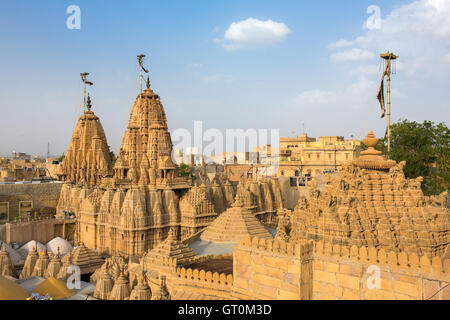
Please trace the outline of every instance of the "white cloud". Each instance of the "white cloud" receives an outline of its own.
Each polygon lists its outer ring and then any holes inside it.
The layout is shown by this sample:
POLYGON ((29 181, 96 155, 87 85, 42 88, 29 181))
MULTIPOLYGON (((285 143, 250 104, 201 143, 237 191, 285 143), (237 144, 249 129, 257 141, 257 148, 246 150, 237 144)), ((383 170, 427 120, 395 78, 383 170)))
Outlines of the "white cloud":
POLYGON ((446 63, 450 63, 450 53, 449 53, 445 55, 444 58, 444 62, 446 63))
POLYGON ((212 75, 204 76, 203 79, 206 83, 215 83, 220 82, 231 83, 233 80, 233 76, 228 74, 216 74, 212 75))
POLYGON ((382 73, 382 70, 380 70, 380 66, 372 65, 363 65, 359 66, 350 72, 353 74, 364 76, 370 76, 380 74, 381 71, 382 73))
POLYGON ((328 46, 329 49, 337 49, 351 46, 355 43, 354 42, 343 39, 341 39, 336 42, 332 43, 331 42, 328 46))
POLYGON ((343 90, 311 90, 302 92, 291 101, 291 104, 301 108, 309 109, 323 106, 334 108, 340 108, 344 107, 357 108, 365 107, 375 103, 375 95, 377 88, 377 83, 368 79, 365 77, 361 77, 358 81, 353 83, 348 87, 343 90))
POLYGON ((330 57, 332 61, 340 62, 347 61, 352 61, 369 60, 374 58, 374 54, 372 52, 358 48, 352 48, 352 49, 340 52, 334 53, 330 57))
POLYGON ((373 58, 375 53, 385 52, 389 50, 401 56, 399 60, 405 67, 406 73, 411 76, 419 73, 435 71, 429 68, 430 64, 435 65, 437 61, 445 64, 446 56, 450 42, 450 0, 418 0, 392 10, 381 21, 380 28, 371 30, 363 29, 362 33, 354 39, 342 39, 328 45, 329 49, 335 50, 344 48, 350 45, 355 46, 350 50, 331 53, 330 57, 332 61, 355 61, 373 58))
POLYGON ((330 53, 330 60, 334 62, 354 61, 355 65, 346 72, 353 80, 353 84, 339 91, 330 91, 318 89, 303 92, 292 100, 299 104, 329 104, 337 106, 351 105, 358 106, 367 101, 372 103, 377 92, 380 78, 380 64, 377 58, 378 54, 389 50, 397 54, 399 58, 396 62, 396 83, 404 88, 404 92, 397 91, 397 97, 401 95, 407 96, 417 90, 418 81, 424 93, 429 82, 424 79, 448 79, 450 72, 450 0, 418 0, 392 10, 382 19, 380 29, 362 29, 361 34, 352 40, 342 39, 328 45, 331 50, 342 50, 330 53), (342 49, 350 45, 355 47, 346 50, 342 49), (364 95, 368 96, 369 100, 365 99, 364 95))
POLYGON ((232 50, 251 47, 264 47, 273 45, 282 41, 291 33, 290 29, 284 23, 271 20, 262 21, 254 18, 250 18, 237 22, 233 22, 225 32, 223 39, 213 39, 214 42, 219 43, 227 50, 232 50))
MULTIPOLYGON (((390 51, 398 55, 392 89, 394 105, 393 112, 393 120, 404 118, 419 121, 426 119, 436 121, 449 118, 448 109, 449 92, 444 87, 450 80, 450 0, 417 0, 393 10, 382 16, 380 29, 362 28, 359 35, 354 38, 337 40, 327 46, 331 51, 330 58, 338 67, 342 61, 354 61, 351 68, 338 68, 339 76, 343 84, 332 90, 321 88, 319 83, 314 89, 301 92, 291 100, 291 113, 298 112, 298 117, 302 117, 309 121, 316 121, 319 116, 327 128, 341 129, 345 122, 348 127, 355 128, 359 125, 376 129, 383 135, 385 128, 385 120, 379 120, 379 107, 376 97, 382 72, 378 54, 383 52, 390 51), (321 117, 338 112, 343 115, 338 125, 333 117, 321 117)), ((330 79, 337 75, 330 72, 330 79)))
POLYGON ((190 63, 192 64, 188 64, 187 67, 189 69, 197 69, 202 67, 203 65, 200 63, 190 63))

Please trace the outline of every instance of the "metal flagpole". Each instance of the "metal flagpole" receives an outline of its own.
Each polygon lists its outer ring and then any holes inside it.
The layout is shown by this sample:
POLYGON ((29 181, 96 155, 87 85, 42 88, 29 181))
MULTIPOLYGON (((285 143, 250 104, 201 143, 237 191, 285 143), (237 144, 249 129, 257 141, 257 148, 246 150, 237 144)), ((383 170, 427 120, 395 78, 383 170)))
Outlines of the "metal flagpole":
POLYGON ((148 73, 148 70, 144 68, 143 64, 143 60, 145 57, 144 53, 137 56, 137 57, 139 65, 140 73, 140 92, 142 95, 142 82, 143 78, 142 71, 145 71, 143 72, 148 73))
POLYGON ((380 57, 386 60, 387 65, 386 69, 387 81, 387 124, 388 146, 388 154, 390 157, 391 145, 391 137, 390 118, 391 114, 390 109, 391 102, 390 95, 391 91, 390 86, 391 64, 391 61, 395 60, 399 57, 394 54, 390 52, 386 52, 388 53, 381 54, 380 57))
POLYGON ((80 74, 81 77, 83 82, 83 111, 85 114, 86 108, 86 84, 93 85, 93 82, 87 81, 87 76, 90 74, 86 72, 80 74))

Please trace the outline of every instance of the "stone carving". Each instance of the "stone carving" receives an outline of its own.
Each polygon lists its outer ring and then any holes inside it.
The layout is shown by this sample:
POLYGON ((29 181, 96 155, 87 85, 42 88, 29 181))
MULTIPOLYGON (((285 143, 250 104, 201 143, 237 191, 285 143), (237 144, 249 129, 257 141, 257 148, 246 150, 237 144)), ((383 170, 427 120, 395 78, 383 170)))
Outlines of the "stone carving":
POLYGON ((104 131, 99 119, 89 107, 79 119, 75 127, 69 146, 59 170, 58 175, 62 180, 73 183, 93 186, 100 183, 101 181, 112 173, 112 155, 109 148, 104 131))
POLYGON ((1 246, 0 251, 0 276, 8 276, 15 277, 15 269, 8 251, 6 250, 6 246, 0 245, 1 246))
POLYGON ((341 167, 337 179, 326 184, 321 192, 311 188, 309 200, 301 196, 295 210, 280 216, 277 238, 293 240, 312 239, 330 241, 341 244, 374 247, 397 251, 402 250, 431 257, 443 255, 450 242, 449 211, 446 206, 447 193, 429 197, 424 196, 420 187, 423 178, 405 179, 403 169, 405 162, 395 163, 384 158, 381 153, 372 148, 378 140, 369 132, 368 142, 372 147, 358 159, 341 167), (288 237, 283 229, 285 224, 292 226, 288 237))

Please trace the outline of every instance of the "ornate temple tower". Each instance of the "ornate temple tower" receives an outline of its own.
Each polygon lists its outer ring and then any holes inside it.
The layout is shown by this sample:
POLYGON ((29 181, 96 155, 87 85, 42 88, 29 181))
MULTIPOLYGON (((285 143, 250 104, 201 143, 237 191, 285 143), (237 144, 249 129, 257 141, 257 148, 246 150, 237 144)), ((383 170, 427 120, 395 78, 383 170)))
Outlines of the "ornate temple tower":
POLYGON ((127 129, 124 135, 118 159, 114 167, 116 184, 128 184, 145 186, 150 184, 150 187, 159 189, 188 188, 189 186, 186 179, 176 177, 176 166, 173 162, 171 156, 173 147, 169 131, 168 130, 165 112, 159 96, 150 89, 150 85, 148 80, 147 89, 143 93, 139 94, 134 104, 131 112, 127 129))
POLYGON ((90 186, 98 184, 102 178, 108 176, 111 172, 111 164, 112 162, 110 149, 108 145, 104 131, 99 119, 91 109, 91 100, 88 95, 87 104, 87 109, 79 119, 76 125, 67 151, 58 174, 61 180, 78 184, 90 185, 90 186))

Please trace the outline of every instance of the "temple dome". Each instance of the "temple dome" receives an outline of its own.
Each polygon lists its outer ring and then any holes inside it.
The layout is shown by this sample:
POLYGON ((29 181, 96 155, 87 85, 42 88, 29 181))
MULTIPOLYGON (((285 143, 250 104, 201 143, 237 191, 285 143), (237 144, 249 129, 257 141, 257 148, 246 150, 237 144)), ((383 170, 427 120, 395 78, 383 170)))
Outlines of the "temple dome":
POLYGON ((43 244, 37 241, 33 240, 31 240, 18 249, 17 252, 25 259, 31 251, 35 249, 38 252, 43 252, 46 248, 47 247, 43 244))
POLYGON ((46 247, 48 251, 54 254, 60 253, 58 254, 63 255, 67 253, 71 252, 73 248, 71 244, 66 240, 59 237, 56 237, 47 243, 46 247))

